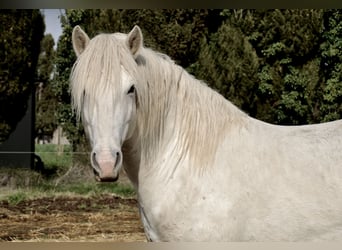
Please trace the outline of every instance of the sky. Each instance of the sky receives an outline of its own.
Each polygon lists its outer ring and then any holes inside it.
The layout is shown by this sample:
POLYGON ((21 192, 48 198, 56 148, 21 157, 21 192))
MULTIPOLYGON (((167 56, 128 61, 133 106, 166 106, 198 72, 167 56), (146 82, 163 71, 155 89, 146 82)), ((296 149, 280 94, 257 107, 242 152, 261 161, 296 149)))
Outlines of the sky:
POLYGON ((55 44, 54 48, 56 49, 57 44, 59 36, 62 34, 62 30, 59 15, 60 17, 63 12, 64 14, 64 9, 41 9, 41 11, 45 17, 45 26, 46 24, 45 34, 49 34, 48 33, 52 34, 53 38, 54 38, 55 44))

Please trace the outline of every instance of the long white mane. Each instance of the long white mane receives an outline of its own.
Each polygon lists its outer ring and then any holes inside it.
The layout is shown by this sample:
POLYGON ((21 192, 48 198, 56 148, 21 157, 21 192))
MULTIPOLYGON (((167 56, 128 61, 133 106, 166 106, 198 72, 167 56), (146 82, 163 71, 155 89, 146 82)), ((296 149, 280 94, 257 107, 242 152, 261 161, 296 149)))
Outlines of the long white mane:
MULTIPOLYGON (((121 65, 137 80, 138 118, 139 133, 142 143, 141 147, 146 150, 146 156, 150 159, 154 157, 155 149, 163 148, 165 126, 174 126, 174 131, 178 131, 178 147, 184 147, 180 152, 189 153, 188 157, 201 164, 195 165, 204 166, 209 165, 221 138, 233 124, 240 127, 246 115, 217 93, 189 74, 181 67, 177 65, 167 56, 147 48, 142 48, 139 52, 139 56, 134 60, 124 43, 124 34, 101 34, 92 39, 84 52, 80 55, 73 68, 71 76, 71 90, 74 108, 79 118, 84 98, 89 98, 90 102, 94 102, 96 98, 100 98, 102 93, 110 91, 115 95, 120 86, 118 79, 121 69, 121 65), (108 81, 100 81, 104 76, 108 81), (168 119, 172 115, 172 120, 168 119)), ((185 157, 184 154, 178 157, 185 157)))
MULTIPOLYGON (((205 166, 210 163, 212 157, 216 151, 219 142, 223 135, 232 124, 241 125, 243 118, 248 116, 246 116, 234 106, 217 93, 189 74, 184 69, 177 65, 167 57, 161 55, 149 49, 144 49, 141 53, 146 64, 140 66, 139 74, 143 75, 144 83, 140 85, 144 88, 140 92, 140 97, 142 109, 142 117, 148 117, 148 119, 144 119, 143 133, 148 139, 143 141, 147 142, 146 148, 150 144, 158 144, 161 140, 165 126, 174 126, 174 131, 178 131, 179 147, 186 147, 181 152, 189 152, 191 158, 201 164, 195 164, 205 166), (167 120, 168 115, 172 116, 172 120, 167 120)), ((150 148, 160 148, 156 145, 150 148)))

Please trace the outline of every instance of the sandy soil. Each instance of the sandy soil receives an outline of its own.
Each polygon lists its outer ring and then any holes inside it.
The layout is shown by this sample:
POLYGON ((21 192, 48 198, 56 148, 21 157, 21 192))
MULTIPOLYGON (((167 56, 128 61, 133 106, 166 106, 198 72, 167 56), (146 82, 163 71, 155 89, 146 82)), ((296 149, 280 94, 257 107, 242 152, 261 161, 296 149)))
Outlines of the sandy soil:
POLYGON ((67 196, 47 197, 22 201, 17 204, 11 204, 6 201, 0 201, 0 241, 107 241, 116 241, 120 242, 141 241, 146 241, 142 226, 140 220, 137 207, 137 203, 135 199, 125 199, 108 194, 104 195, 91 197, 71 197, 67 196))

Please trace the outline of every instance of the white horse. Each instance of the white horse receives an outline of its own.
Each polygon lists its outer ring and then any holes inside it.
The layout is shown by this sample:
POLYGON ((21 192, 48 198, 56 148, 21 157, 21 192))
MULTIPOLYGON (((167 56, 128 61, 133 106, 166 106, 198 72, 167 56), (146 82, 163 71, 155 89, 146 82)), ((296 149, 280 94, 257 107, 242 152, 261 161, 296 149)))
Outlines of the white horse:
POLYGON ((143 37, 139 27, 135 26, 129 34, 100 34, 91 40, 80 27, 75 26, 72 36, 73 47, 78 57, 71 75, 71 90, 74 108, 82 121, 92 147, 91 162, 99 181, 115 181, 122 165, 137 191, 141 217, 148 240, 157 241, 297 241, 342 239, 342 120, 316 125, 294 126, 276 126, 259 121, 248 116, 220 95, 192 76, 166 56, 143 46, 143 37))

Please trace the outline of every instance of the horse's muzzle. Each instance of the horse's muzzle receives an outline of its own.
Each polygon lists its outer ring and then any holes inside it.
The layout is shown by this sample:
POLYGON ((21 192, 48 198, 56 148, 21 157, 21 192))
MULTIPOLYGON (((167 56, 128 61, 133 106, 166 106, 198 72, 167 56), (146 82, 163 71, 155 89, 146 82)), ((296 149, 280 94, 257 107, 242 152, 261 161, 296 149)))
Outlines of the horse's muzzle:
POLYGON ((99 152, 97 153, 93 152, 92 155, 92 164, 95 177, 97 181, 106 182, 112 182, 117 181, 117 180, 119 176, 119 172, 121 167, 122 159, 121 152, 116 152, 118 153, 113 154, 108 151, 102 151, 104 152, 99 152))

